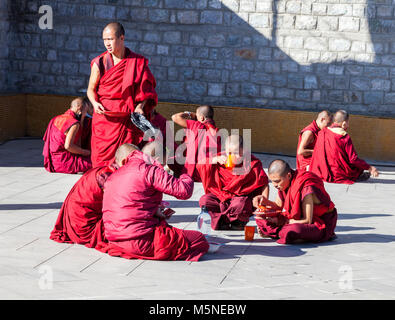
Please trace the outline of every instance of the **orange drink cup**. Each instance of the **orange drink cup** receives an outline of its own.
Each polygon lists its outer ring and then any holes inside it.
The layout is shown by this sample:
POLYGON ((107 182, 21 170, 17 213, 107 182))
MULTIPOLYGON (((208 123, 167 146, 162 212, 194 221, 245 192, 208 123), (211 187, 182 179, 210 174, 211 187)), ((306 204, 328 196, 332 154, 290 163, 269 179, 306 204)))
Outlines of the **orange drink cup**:
POLYGON ((255 230, 255 226, 246 226, 244 227, 245 235, 245 240, 248 241, 253 241, 254 237, 255 230))

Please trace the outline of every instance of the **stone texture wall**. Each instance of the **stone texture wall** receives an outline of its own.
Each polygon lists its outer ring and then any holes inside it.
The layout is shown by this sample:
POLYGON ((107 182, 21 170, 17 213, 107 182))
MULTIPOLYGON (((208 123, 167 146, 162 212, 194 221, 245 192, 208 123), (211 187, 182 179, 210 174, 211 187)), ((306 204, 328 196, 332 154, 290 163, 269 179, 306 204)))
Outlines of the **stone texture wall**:
POLYGON ((314 111, 325 107, 332 110, 343 108, 353 113, 395 117, 395 0, 306 0, 300 1, 270 0, 110 0, 14 1, 8 0, 9 29, 7 33, 8 49, 1 52, 0 60, 8 53, 7 83, 1 87, 1 91, 61 94, 80 94, 87 86, 90 70, 90 60, 105 50, 100 36, 103 26, 110 21, 119 20, 126 28, 126 45, 136 52, 145 55, 150 61, 150 66, 157 80, 157 90, 161 101, 193 103, 209 103, 215 105, 257 107, 314 111), (51 5, 54 13, 53 30, 41 30, 38 25, 38 9, 41 4, 51 5))

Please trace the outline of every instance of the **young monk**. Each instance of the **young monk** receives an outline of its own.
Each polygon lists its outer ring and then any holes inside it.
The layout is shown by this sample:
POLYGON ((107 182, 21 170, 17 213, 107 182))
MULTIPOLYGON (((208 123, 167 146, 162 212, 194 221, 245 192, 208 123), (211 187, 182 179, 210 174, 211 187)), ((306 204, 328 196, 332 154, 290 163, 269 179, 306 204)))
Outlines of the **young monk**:
POLYGON ((127 155, 121 152, 124 147, 120 145, 119 150, 119 155, 115 162, 108 166, 97 167, 89 170, 77 181, 67 196, 61 208, 54 228, 50 236, 52 240, 63 243, 73 243, 82 244, 88 247, 93 248, 100 246, 108 240, 105 239, 102 218, 103 186, 106 180, 119 166, 127 155))
POLYGON ((317 118, 302 130, 299 135, 296 160, 296 165, 298 170, 308 170, 310 165, 311 159, 318 134, 320 130, 330 125, 331 121, 331 115, 329 111, 323 110, 318 114, 317 118))
POLYGON ((331 126, 320 131, 318 135, 311 163, 310 170, 315 173, 324 180, 328 182, 351 184, 357 181, 363 181, 369 179, 371 175, 377 177, 379 173, 375 167, 370 165, 363 160, 359 158, 356 152, 351 139, 347 132, 349 125, 349 115, 345 110, 340 110, 335 113, 333 123, 331 126), (366 172, 363 170, 369 170, 366 172))
POLYGON ((144 154, 133 145, 129 145, 128 155, 126 159, 122 161, 122 167, 106 181, 103 202, 103 218, 106 237, 109 241, 108 245, 103 247, 101 251, 109 253, 110 255, 131 258, 157 260, 180 260, 197 261, 208 251, 209 245, 203 234, 197 231, 183 230, 168 225, 165 219, 158 217, 158 210, 162 202, 163 192, 184 200, 191 197, 193 190, 193 181, 191 177, 185 174, 178 179, 171 176, 158 165, 146 163, 144 154))
POLYGON ((43 140, 45 141, 43 151, 45 169, 50 172, 67 173, 74 174, 72 173, 84 172, 90 169, 92 165, 90 158, 90 150, 81 148, 81 137, 83 130, 82 124, 85 118, 87 110, 87 105, 83 103, 83 98, 77 98, 71 101, 70 109, 63 114, 55 117, 51 120, 44 135, 43 140))
POLYGON ((184 163, 184 167, 183 172, 188 174, 197 182, 202 181, 196 168, 196 164, 200 162, 205 162, 207 158, 214 156, 221 151, 221 144, 219 138, 216 134, 218 130, 213 119, 214 117, 214 109, 210 106, 204 105, 198 107, 195 113, 187 111, 175 114, 171 117, 173 121, 185 129, 185 136, 184 143, 185 149, 181 148, 177 149, 176 160, 179 163, 184 163), (185 156, 185 164, 183 160, 185 156), (181 152, 185 152, 182 155, 181 152))
POLYGON ((268 175, 274 186, 279 191, 275 202, 270 201, 264 196, 256 196, 253 201, 255 206, 265 205, 283 211, 276 217, 261 218, 256 217, 258 232, 262 235, 278 239, 277 242, 281 244, 289 244, 301 242, 321 242, 329 240, 333 237, 337 221, 337 212, 335 207, 324 187, 323 181, 318 176, 311 172, 307 171, 295 171, 291 169, 288 163, 282 160, 274 160, 269 166, 268 171, 268 175))
POLYGON ((198 164, 197 169, 200 174, 205 193, 199 200, 200 207, 205 206, 208 210, 211 217, 211 227, 215 230, 242 230, 252 214, 252 200, 254 196, 260 194, 268 198, 269 192, 268 179, 262 167, 261 161, 249 153, 244 151, 242 137, 237 135, 230 135, 225 142, 225 152, 213 158, 211 164, 198 164), (226 168, 225 165, 229 156, 232 158, 234 163, 239 163, 233 168, 226 168))

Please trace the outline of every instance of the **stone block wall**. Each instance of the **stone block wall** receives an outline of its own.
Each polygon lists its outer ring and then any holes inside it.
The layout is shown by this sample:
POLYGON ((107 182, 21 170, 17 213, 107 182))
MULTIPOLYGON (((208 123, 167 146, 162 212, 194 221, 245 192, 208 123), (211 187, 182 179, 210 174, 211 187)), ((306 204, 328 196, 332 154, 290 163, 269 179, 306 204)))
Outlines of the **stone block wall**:
POLYGON ((0 87, 1 92, 22 92, 78 95, 87 87, 91 59, 104 51, 101 35, 103 26, 113 20, 121 21, 126 30, 126 44, 130 49, 147 57, 157 81, 157 90, 161 101, 220 105, 316 111, 323 108, 334 110, 341 108, 359 114, 395 117, 395 5, 393 0, 270 0, 106 0, 14 1, 8 0, 0 9, 2 18, 6 7, 9 21, 0 22, 9 29, 5 34, 2 28, 0 37, 6 37, 9 46, 0 53, 1 68, 7 66, 6 80, 0 87), (53 8, 53 29, 41 30, 38 25, 39 16, 38 9, 43 3, 53 8), (9 63, 3 63, 5 56, 9 63))

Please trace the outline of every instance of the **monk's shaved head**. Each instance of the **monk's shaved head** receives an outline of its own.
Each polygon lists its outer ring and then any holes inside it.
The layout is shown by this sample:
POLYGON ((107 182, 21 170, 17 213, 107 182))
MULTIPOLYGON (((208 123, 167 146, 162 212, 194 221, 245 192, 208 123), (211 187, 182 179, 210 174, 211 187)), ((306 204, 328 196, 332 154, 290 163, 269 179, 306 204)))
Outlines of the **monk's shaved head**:
POLYGON ((153 158, 158 160, 160 163, 165 164, 166 162, 166 147, 160 142, 155 140, 146 144, 142 149, 141 151, 145 154, 146 154, 153 158))
POLYGON ((282 177, 286 176, 290 171, 291 173, 291 169, 288 163, 285 161, 281 159, 278 159, 271 162, 268 169, 268 174, 271 175, 277 175, 281 177, 282 177))
POLYGON ((348 121, 349 119, 349 115, 347 111, 343 110, 338 110, 335 114, 333 120, 334 122, 338 124, 342 124, 344 121, 348 121))
POLYGON ((231 135, 226 138, 226 146, 232 146, 236 148, 243 148, 243 137, 239 135, 231 135))
POLYGON ((78 97, 74 99, 71 102, 70 106, 73 108, 75 108, 81 106, 83 104, 84 100, 82 97, 78 97))
POLYGON ((212 106, 207 105, 203 105, 199 107, 198 107, 196 112, 201 114, 203 116, 208 119, 213 119, 214 117, 214 110, 212 106))
POLYGON ((139 148, 132 144, 126 143, 118 147, 118 148, 115 154, 115 162, 116 162, 118 166, 122 166, 124 161, 132 151, 139 150, 139 148))
POLYGON ((327 110, 324 110, 320 112, 317 116, 317 120, 321 119, 325 117, 331 118, 332 117, 331 113, 327 110))
POLYGON ((331 113, 327 110, 322 110, 318 115, 317 114, 316 123, 320 129, 322 129, 330 125, 332 121, 332 117, 331 113))
POLYGON ((124 28, 121 23, 117 22, 112 22, 108 24, 107 24, 103 30, 103 31, 107 29, 114 30, 116 37, 118 38, 123 35, 125 35, 125 31, 124 28))

